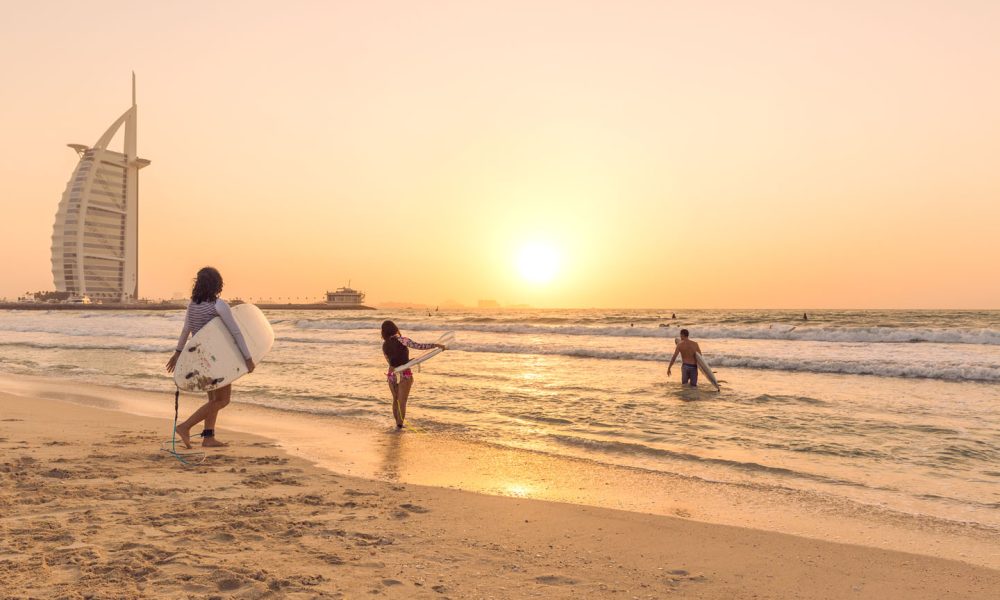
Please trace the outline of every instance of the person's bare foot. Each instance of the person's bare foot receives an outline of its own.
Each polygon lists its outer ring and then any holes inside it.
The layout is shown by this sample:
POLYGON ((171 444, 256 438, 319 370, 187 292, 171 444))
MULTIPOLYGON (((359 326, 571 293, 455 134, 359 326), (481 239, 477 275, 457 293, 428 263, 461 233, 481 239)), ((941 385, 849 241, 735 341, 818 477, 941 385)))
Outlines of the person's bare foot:
POLYGON ((227 446, 227 444, 219 441, 213 437, 203 438, 202 445, 204 447, 222 447, 227 446))
POLYGON ((176 434, 180 437, 184 445, 188 449, 192 448, 190 441, 190 428, 185 428, 179 424, 175 429, 176 434))

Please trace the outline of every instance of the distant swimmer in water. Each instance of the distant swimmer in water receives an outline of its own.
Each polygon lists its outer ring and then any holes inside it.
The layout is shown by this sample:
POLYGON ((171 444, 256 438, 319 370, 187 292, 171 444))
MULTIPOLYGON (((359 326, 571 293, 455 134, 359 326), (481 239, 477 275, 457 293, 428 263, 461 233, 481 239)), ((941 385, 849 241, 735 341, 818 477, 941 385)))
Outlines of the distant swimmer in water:
POLYGON ((808 319, 808 317, 806 313, 803 313, 802 321, 807 321, 808 319))
POLYGON ((674 364, 679 353, 682 358, 682 385, 687 385, 689 382, 691 387, 696 387, 698 378, 698 369, 696 353, 701 353, 700 346, 695 342, 689 339, 689 331, 686 329, 681 329, 680 334, 681 341, 677 344, 669 365, 667 375, 670 376, 673 364, 674 364))
POLYGON ((407 369, 397 374, 394 368, 409 362, 409 348, 420 350, 427 350, 435 348, 446 349, 444 345, 434 343, 430 344, 417 343, 401 335, 400 330, 392 321, 386 320, 381 324, 381 336, 384 341, 382 346, 383 354, 389 365, 389 369, 386 375, 393 400, 393 415, 398 429, 402 429, 404 425, 407 399, 413 384, 413 375, 411 370, 407 369))
POLYGON ((676 315, 677 314, 673 313, 672 312, 671 319, 676 319, 676 315))

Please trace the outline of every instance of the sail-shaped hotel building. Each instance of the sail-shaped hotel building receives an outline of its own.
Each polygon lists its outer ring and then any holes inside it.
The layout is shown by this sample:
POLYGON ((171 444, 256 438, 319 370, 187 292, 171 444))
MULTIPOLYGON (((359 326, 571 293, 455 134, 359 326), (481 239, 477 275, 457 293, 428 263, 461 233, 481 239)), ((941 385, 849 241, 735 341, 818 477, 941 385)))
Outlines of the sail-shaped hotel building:
POLYGON ((132 79, 132 105, 105 132, 92 147, 78 144, 68 144, 80 157, 60 201, 52 234, 52 270, 56 290, 74 296, 109 302, 130 302, 138 299, 138 171, 151 162, 137 157, 137 112, 134 73, 132 79), (124 125, 124 145, 122 153, 108 149, 108 145, 124 125))

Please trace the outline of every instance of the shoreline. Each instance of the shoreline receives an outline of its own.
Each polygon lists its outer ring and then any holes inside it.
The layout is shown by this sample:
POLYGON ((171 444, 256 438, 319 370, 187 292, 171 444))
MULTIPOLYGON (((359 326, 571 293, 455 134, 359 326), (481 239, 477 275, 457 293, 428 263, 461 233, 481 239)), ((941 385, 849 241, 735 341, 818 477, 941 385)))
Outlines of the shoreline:
POLYGON ((882 598, 990 597, 1000 593, 1000 571, 957 561, 678 518, 524 498, 512 498, 339 474, 287 453, 265 437, 227 431, 230 447, 209 453, 204 465, 186 469, 157 448, 170 428, 170 419, 137 416, 118 410, 117 401, 90 387, 59 399, 10 388, 10 381, 0 383, 1 506, 0 572, 14 598, 82 593, 129 598, 213 593, 244 597, 353 597, 362 593, 395 597, 661 597, 672 594, 705 598, 743 597, 882 598))
MULTIPOLYGON (((736 526, 830 542, 920 553, 1000 569, 1000 538, 994 529, 978 524, 902 512, 807 491, 701 479, 693 476, 655 472, 529 450, 453 439, 411 431, 399 435, 390 427, 382 428, 350 419, 271 408, 241 401, 237 393, 233 405, 223 413, 221 436, 233 431, 252 432, 269 438, 285 450, 333 473, 395 483, 447 488, 507 497, 539 499, 660 516, 679 517, 712 525, 736 526), (644 490, 640 495, 626 490, 644 490)), ((47 378, 0 375, 0 390, 23 396, 62 400, 149 417, 165 418, 169 412, 165 394, 98 386, 47 378)), ((181 412, 189 412, 201 401, 200 396, 182 395, 181 412)))

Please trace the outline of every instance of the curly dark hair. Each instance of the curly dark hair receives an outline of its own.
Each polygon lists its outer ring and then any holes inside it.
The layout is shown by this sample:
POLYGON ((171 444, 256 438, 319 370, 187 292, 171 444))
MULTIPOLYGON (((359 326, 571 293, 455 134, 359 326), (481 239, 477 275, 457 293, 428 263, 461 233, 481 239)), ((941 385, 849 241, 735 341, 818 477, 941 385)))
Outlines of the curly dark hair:
POLYGON ((191 301, 195 303, 208 302, 213 302, 217 300, 223 289, 223 279, 218 270, 212 267, 204 267, 198 271, 196 278, 193 285, 191 296, 191 301))
POLYGON ((387 320, 382 323, 381 328, 381 335, 383 340, 387 340, 399 333, 399 329, 392 320, 387 320))

